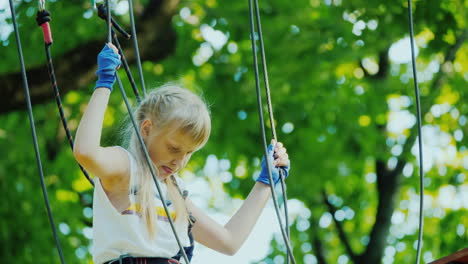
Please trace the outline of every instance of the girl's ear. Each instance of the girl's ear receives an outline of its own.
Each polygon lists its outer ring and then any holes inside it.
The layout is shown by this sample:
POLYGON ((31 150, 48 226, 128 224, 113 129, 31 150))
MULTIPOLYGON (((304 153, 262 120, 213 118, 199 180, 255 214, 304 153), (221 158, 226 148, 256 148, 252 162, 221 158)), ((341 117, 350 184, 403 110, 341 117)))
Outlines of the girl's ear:
POLYGON ((152 127, 153 125, 151 120, 147 119, 145 119, 142 123, 140 127, 140 132, 142 136, 142 137, 146 138, 147 137, 151 134, 152 127))

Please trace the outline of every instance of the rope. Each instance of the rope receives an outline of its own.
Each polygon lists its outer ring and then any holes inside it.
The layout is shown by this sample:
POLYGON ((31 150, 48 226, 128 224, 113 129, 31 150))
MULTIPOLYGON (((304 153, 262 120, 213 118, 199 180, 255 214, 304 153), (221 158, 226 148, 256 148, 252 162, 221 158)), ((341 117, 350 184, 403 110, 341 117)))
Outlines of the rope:
POLYGON ((111 9, 110 5, 109 0, 105 0, 106 5, 107 7, 106 11, 107 15, 106 17, 107 25, 107 41, 108 43, 112 43, 112 31, 111 14, 111 9))
MULTIPOLYGON (((260 47, 261 61, 262 59, 263 73, 266 93, 266 97, 268 109, 270 124, 272 135, 274 140, 278 141, 276 130, 274 122, 273 110, 271 100, 269 82, 267 66, 263 38, 259 7, 258 0, 254 0, 254 5, 256 13, 255 14, 256 22, 258 33, 260 47)), ((285 182, 282 171, 280 169, 280 179, 284 205, 286 232, 288 239, 290 238, 290 229, 288 207, 287 198, 287 194, 285 182)), ((287 264, 289 264, 289 250, 287 253, 287 264)))
POLYGON ((58 252, 61 260, 61 263, 64 264, 65 261, 55 225, 51 210, 44 178, 43 170, 40 155, 35 128, 33 115, 26 72, 24 60, 22 50, 18 27, 17 25, 15 12, 12 0, 9 0, 9 2, 11 13, 15 34, 17 45, 17 49, 21 68, 23 84, 28 112, 30 126, 31 128, 33 142, 38 170, 40 178, 42 190, 46 207, 49 220, 53 233, 57 247, 58 252))
POLYGON ((423 227, 424 221, 423 217, 424 203, 424 182, 423 159, 423 145, 422 138, 421 115, 420 96, 417 78, 416 59, 415 60, 414 39, 413 23, 412 12, 412 1, 408 0, 408 5, 409 27, 410 33, 411 53, 413 76, 415 93, 417 110, 417 118, 418 138, 419 164, 420 186, 420 197, 419 224, 419 230, 417 247, 417 251, 416 264, 420 264, 420 259, 422 243, 423 239, 423 227))
POLYGON ((129 6, 129 10, 131 26, 132 40, 133 38, 135 53, 137 66, 142 89, 143 95, 146 95, 146 91, 144 78, 142 68, 141 62, 139 49, 138 46, 138 42, 136 33, 134 17, 133 6, 133 0, 128 0, 129 6))
MULTIPOLYGON (((42 27, 45 43, 45 50, 46 54, 48 71, 55 97, 56 103, 58 108, 61 121, 66 134, 67 139, 72 150, 74 147, 74 143, 73 138, 70 131, 68 127, 68 123, 63 110, 61 99, 58 87, 54 70, 50 48, 53 42, 49 25, 50 17, 50 13, 44 9, 37 13, 37 19, 38 25, 42 27)), ((80 169, 90 183, 90 184, 94 186, 94 182, 93 181, 85 169, 79 164, 78 165, 80 169)))
MULTIPOLYGON (((114 19, 113 17, 110 18, 111 22, 111 26, 113 27, 127 39, 131 39, 131 35, 126 32, 114 19)), ((103 20, 107 20, 107 8, 105 4, 102 4, 98 6, 97 11, 98 17, 102 18, 103 20)))
POLYGON ((138 89, 137 89, 135 81, 133 77, 126 59, 117 36, 113 30, 112 32, 113 42, 117 48, 121 57, 121 62, 122 60, 123 65, 129 81, 131 85, 133 91, 136 97, 138 103, 142 102, 141 101, 141 97, 140 97, 138 89))
MULTIPOLYGON (((65 130, 67 138, 72 151, 74 147, 74 143, 73 138, 69 129, 68 126, 67 120, 64 113, 60 96, 57 84, 55 77, 54 69, 50 52, 50 45, 45 45, 47 60, 48 70, 55 96, 56 102, 59 112, 60 117, 64 130, 65 130)), ((79 164, 78 165, 80 169, 83 173, 90 184, 94 186, 94 182, 93 181, 86 170, 79 164)))
MULTIPOLYGON (((266 139, 266 136, 264 124, 260 86, 259 74, 255 42, 255 34, 254 21, 252 6, 252 0, 249 0, 249 7, 251 36, 253 56, 253 61, 255 73, 255 78, 257 98, 257 102, 260 124, 262 135, 264 151, 265 158, 268 154, 266 139)), ((277 217, 280 227, 284 242, 286 246, 289 257, 294 264, 296 263, 295 259, 293 255, 290 243, 280 216, 279 208, 275 191, 272 183, 274 182, 272 178, 270 164, 269 162, 266 162, 270 183, 270 187, 277 217)))
MULTIPOLYGON (((165 197, 163 196, 161 188, 157 180, 155 171, 152 162, 150 158, 145 144, 141 134, 138 126, 133 115, 132 110, 130 105, 122 83, 118 74, 116 72, 116 79, 121 93, 133 126, 135 130, 137 136, 142 148, 147 163, 150 169, 151 174, 159 195, 162 201, 165 201, 165 197)), ((176 231, 174 223, 171 217, 168 217, 169 222, 177 243, 184 259, 186 264, 190 263, 176 231)), ((110 8, 107 8, 107 16, 108 38, 108 42, 111 42, 111 35, 112 33, 110 16, 110 8)), ((163 202, 162 204, 167 215, 170 216, 170 214, 167 205, 163 202)), ((109 7, 109 0, 105 0, 108 7, 109 7)))

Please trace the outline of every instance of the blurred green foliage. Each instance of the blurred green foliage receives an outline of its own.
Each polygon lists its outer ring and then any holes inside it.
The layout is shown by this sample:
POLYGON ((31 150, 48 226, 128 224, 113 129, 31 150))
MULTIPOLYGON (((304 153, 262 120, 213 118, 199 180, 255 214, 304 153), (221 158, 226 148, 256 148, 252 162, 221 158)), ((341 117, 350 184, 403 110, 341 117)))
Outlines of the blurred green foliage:
MULTIPOLYGON (((292 164, 291 176, 287 181, 289 198, 301 200, 312 215, 304 219, 310 226, 304 232, 295 221, 292 230, 292 241, 298 263, 312 263, 317 248, 313 241, 314 237, 321 241, 326 258, 331 264, 347 258, 342 239, 337 235, 335 224, 321 225, 328 212, 320 193, 325 190, 336 209, 350 208, 354 213, 352 217, 340 221, 356 255, 365 251, 374 222, 378 200, 376 185, 376 161, 383 161, 390 169, 397 158, 408 162, 404 176, 400 176, 391 227, 386 242, 383 263, 412 263, 415 258, 414 244, 417 238, 414 207, 419 191, 418 165, 414 153, 398 151, 414 131, 414 123, 398 133, 391 131, 393 113, 408 113, 395 123, 404 122, 414 117, 415 107, 410 63, 389 60, 385 66, 391 45, 408 36, 407 1, 269 0, 260 2, 263 28, 278 137, 287 146, 292 164), (403 105, 398 110, 391 109, 392 98, 403 105)), ((247 1, 192 0, 179 3, 180 12, 173 17, 173 25, 178 37, 176 52, 163 61, 144 61, 143 65, 147 86, 152 87, 174 80, 202 93, 211 108, 213 127, 211 139, 206 147, 194 156, 189 168, 200 175, 207 155, 212 154, 230 160, 233 179, 224 186, 233 197, 246 196, 252 185, 250 177, 258 168, 255 159, 261 156, 261 149, 249 34, 247 1), (245 167, 245 173, 236 173, 236 167, 245 167), (218 43, 225 36, 227 41, 218 43)), ((423 105, 423 124, 431 135, 424 139, 428 153, 425 187, 427 195, 423 258, 426 262, 452 253, 468 245, 467 186, 465 172, 468 166, 466 117, 467 113, 468 47, 465 41, 457 50, 454 62, 445 62, 457 41, 467 30, 468 1, 459 0, 445 1, 414 1, 414 16, 416 40, 419 51, 417 62, 423 105), (440 75, 440 82, 433 81, 440 75)), ((58 263, 58 256, 43 205, 29 128, 24 111, 0 115, 0 177, 3 205, 0 210, 1 220, 2 259, 21 263, 58 263)), ((92 190, 76 166, 57 116, 54 102, 33 107, 50 199, 68 264, 89 262, 92 190)), ((86 41, 105 38, 103 26, 90 11, 90 1, 49 1, 47 6, 53 15, 54 44, 53 51, 59 66, 65 52, 86 41)), ((37 4, 33 1, 16 1, 25 57, 28 67, 44 64, 42 37, 34 19, 37 4)), ((103 138, 106 144, 116 144, 125 110, 120 96, 114 92, 106 118, 103 138)), ((75 130, 90 94, 93 83, 65 95, 64 104, 71 128, 75 130)), ((0 48, 2 59, 0 74, 19 71, 12 33, 0 48)), ((280 241, 273 241, 271 254, 264 260, 269 264, 284 249, 280 241)), ((116 15, 119 21, 128 25, 128 15, 116 15)), ((0 30, 12 21, 8 19, 0 23, 0 30)))

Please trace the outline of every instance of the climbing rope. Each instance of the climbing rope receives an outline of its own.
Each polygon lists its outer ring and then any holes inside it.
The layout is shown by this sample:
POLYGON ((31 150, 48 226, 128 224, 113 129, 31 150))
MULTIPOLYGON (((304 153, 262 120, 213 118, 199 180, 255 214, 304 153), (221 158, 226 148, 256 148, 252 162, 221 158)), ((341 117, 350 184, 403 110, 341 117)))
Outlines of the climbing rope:
POLYGON ((134 47, 137 67, 140 79, 143 96, 146 95, 146 91, 144 78, 142 68, 138 43, 135 25, 134 17, 133 4, 133 0, 128 0, 129 6, 130 21, 131 27, 132 38, 134 43, 134 47))
MULTIPOLYGON (((63 128, 64 128, 69 144, 73 151, 74 143, 73 138, 69 129, 67 119, 64 113, 60 95, 58 87, 54 70, 50 48, 53 42, 49 22, 51 21, 50 12, 46 10, 44 4, 43 5, 40 0, 39 11, 38 9, 36 20, 38 24, 42 29, 44 38, 47 63, 48 71, 52 87, 54 92, 55 98, 63 128)), ((80 169, 90 183, 90 184, 94 186, 94 182, 93 181, 85 169, 79 164, 78 165, 80 169)))
POLYGON ((141 101, 141 98, 138 91, 137 87, 129 66, 122 49, 118 39, 115 33, 113 32, 112 34, 113 38, 113 42, 115 46, 116 46, 121 57, 121 60, 123 64, 126 74, 131 85, 132 89, 134 92, 138 103, 142 102, 141 101))
MULTIPOLYGON (((261 96, 259 74, 257 58, 257 52, 255 42, 256 39, 254 21, 254 13, 252 7, 252 0, 249 0, 249 10, 251 37, 253 57, 253 61, 255 74, 255 78, 257 98, 257 102, 259 117, 263 143, 265 157, 269 156, 268 155, 266 135, 264 124, 263 112, 262 107, 262 100, 261 96)), ((271 171, 270 163, 266 162, 269 179, 272 198, 274 205, 281 232, 284 242, 286 246, 288 257, 287 259, 292 261, 292 263, 296 263, 290 243, 288 234, 286 232, 280 215, 278 203, 276 193, 274 189, 272 176, 271 171)), ((259 35, 262 33, 259 29, 259 35)), ((264 62, 264 69, 266 69, 265 64, 264 62)), ((275 121, 269 120, 273 123, 275 121)))
MULTIPOLYGON (((126 74, 136 98, 138 103, 142 102, 141 101, 141 98, 134 79, 129 66, 122 49, 120 43, 114 30, 112 30, 112 41, 118 50, 121 57, 121 60, 125 70, 126 74)), ((131 38, 131 35, 129 34, 111 17, 111 23, 113 27, 127 39, 131 38)), ((103 19, 107 21, 107 7, 103 4, 98 6, 98 16, 103 19)))
MULTIPOLYGON (((254 4, 256 23, 258 33, 258 37, 260 46, 260 52, 261 56, 264 81, 265 88, 266 92, 266 97, 268 109, 270 124, 272 135, 274 140, 278 141, 274 120, 273 110, 271 100, 268 73, 264 46, 262 30, 258 0, 254 0, 254 4)), ((289 240, 290 238, 290 229, 287 196, 285 181, 282 170, 280 170, 280 179, 283 199, 284 205, 284 210, 286 230, 286 234, 289 240)), ((289 264, 289 251, 287 251, 287 258, 286 263, 289 264)))
POLYGON ((416 59, 415 56, 414 44, 415 46, 414 39, 413 23, 412 12, 412 1, 408 0, 408 6, 409 28, 410 34, 411 54, 414 85, 416 101, 417 115, 418 144, 419 160, 420 190, 419 219, 418 223, 419 227, 417 249, 416 264, 420 264, 420 259, 422 243, 423 239, 423 227, 424 221, 423 217, 424 205, 424 182, 423 159, 423 150, 421 116, 420 96, 417 77, 416 59))
MULTIPOLYGON (((124 30, 115 20, 113 17, 110 18, 111 22, 111 26, 113 27, 127 39, 131 39, 131 35, 124 30)), ((107 21, 107 9, 105 4, 100 4, 97 9, 97 13, 100 18, 107 21)))
MULTIPOLYGON (((57 248, 62 264, 66 263, 65 261, 60 243, 51 210, 44 178, 43 170, 42 165, 36 132, 35 130, 35 126, 31 103, 29 90, 24 60, 22 50, 19 32, 16 20, 16 16, 12 0, 9 0, 10 8, 17 46, 17 50, 19 58, 21 68, 22 78, 28 112, 30 126, 31 128, 33 142, 38 170, 40 178, 41 186, 43 194, 49 220, 53 233, 57 248)), ((40 4, 44 7, 44 5, 41 0, 40 4)))
MULTIPOLYGON (((141 145, 145 158, 150 170, 151 174, 159 195, 162 201, 166 200, 164 196, 161 188, 157 180, 155 171, 144 141, 140 132, 139 127, 133 115, 132 110, 122 83, 118 74, 116 72, 116 79, 121 93, 133 126, 135 130, 138 139, 141 145)), ((176 231, 174 223, 171 217, 168 218, 170 226, 175 238, 186 264, 190 263, 185 251, 180 241, 180 239, 176 231)), ((112 32, 111 23, 111 18, 109 0, 106 0, 107 10, 107 15, 108 39, 109 44, 112 40, 111 36, 112 32)), ((167 205, 163 202, 162 204, 166 214, 170 216, 170 214, 167 205)))

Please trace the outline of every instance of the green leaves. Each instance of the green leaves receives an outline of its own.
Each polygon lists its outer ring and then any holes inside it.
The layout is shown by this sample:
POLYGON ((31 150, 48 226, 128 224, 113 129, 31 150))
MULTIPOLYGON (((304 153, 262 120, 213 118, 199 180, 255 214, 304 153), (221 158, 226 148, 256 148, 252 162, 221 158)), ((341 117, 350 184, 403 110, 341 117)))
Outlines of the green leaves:
MULTIPOLYGON (((292 164, 291 175, 287 181, 289 198, 301 200, 311 212, 311 216, 299 220, 310 225, 304 232, 296 221, 292 228, 292 239, 298 263, 311 263, 322 255, 330 264, 349 257, 337 228, 320 193, 324 190, 337 211, 354 212, 354 216, 339 220, 355 255, 362 256, 363 263, 407 263, 415 260, 413 246, 417 233, 416 225, 418 182, 416 158, 413 151, 415 106, 410 64, 392 61, 389 51, 393 44, 408 36, 406 1, 260 1, 268 71, 278 137, 286 145, 292 164), (384 203, 395 210, 385 219, 392 222, 377 242, 370 242, 371 232, 376 229, 378 205, 384 203), (385 177, 397 177, 397 186, 387 202, 377 187, 385 177), (370 261, 364 253, 378 244, 385 246, 378 250, 378 260, 370 261), (393 109, 393 98, 398 102, 408 99, 402 108, 393 109), (406 164, 400 171, 395 168, 399 159, 406 164), (409 122, 409 126, 399 130, 394 127, 409 122)), ((177 81, 194 90, 199 90, 212 110, 212 136, 205 148, 196 154, 188 169, 201 177, 208 154, 229 160, 232 179, 224 184, 225 191, 236 197, 245 196, 252 186, 251 176, 258 168, 258 160, 263 155, 256 103, 255 85, 246 1, 225 2, 196 0, 181 3, 172 21, 177 37, 175 52, 161 62, 142 58, 147 86, 151 88, 169 81, 177 81)), ((415 35, 419 51, 417 60, 418 72, 424 77, 420 83, 424 108, 423 119, 427 156, 426 181, 427 197, 424 262, 452 253, 467 243, 466 203, 456 209, 448 209, 436 201, 448 199, 443 190, 451 190, 458 202, 465 203, 467 157, 466 150, 466 118, 468 111, 466 87, 468 66, 468 48, 463 38, 466 27, 466 4, 462 1, 414 2, 415 35)), ((11 112, 0 117, 0 179, 4 202, 1 212, 0 231, 5 259, 14 259, 19 263, 59 263, 43 205, 25 112, 11 112)), ((35 107, 36 124, 52 206, 68 263, 82 263, 91 258, 88 251, 92 191, 76 165, 59 123, 54 104, 51 102, 35 107)), ((52 13, 52 29, 54 33, 54 58, 66 60, 62 55, 90 40, 105 39, 103 22, 90 12, 89 0, 49 2, 47 7, 52 13)), ((17 9, 27 67, 45 64, 41 33, 34 20, 35 2, 21 2, 17 9)), ((124 112, 120 95, 111 97, 103 138, 105 144, 117 144, 124 112)), ((64 94, 64 104, 72 131, 76 128, 90 94, 91 88, 64 94)), ((12 34, 0 49, 2 59, 0 74, 19 70, 12 34)), ((283 251, 281 242, 273 241, 271 254, 264 259, 268 263, 283 251)), ((408 56, 409 48, 407 44, 396 56, 408 56)), ((116 18, 128 27, 126 15, 116 18)), ((96 56, 83 51, 82 56, 96 56)), ((269 125, 265 123, 269 140, 269 125)))

